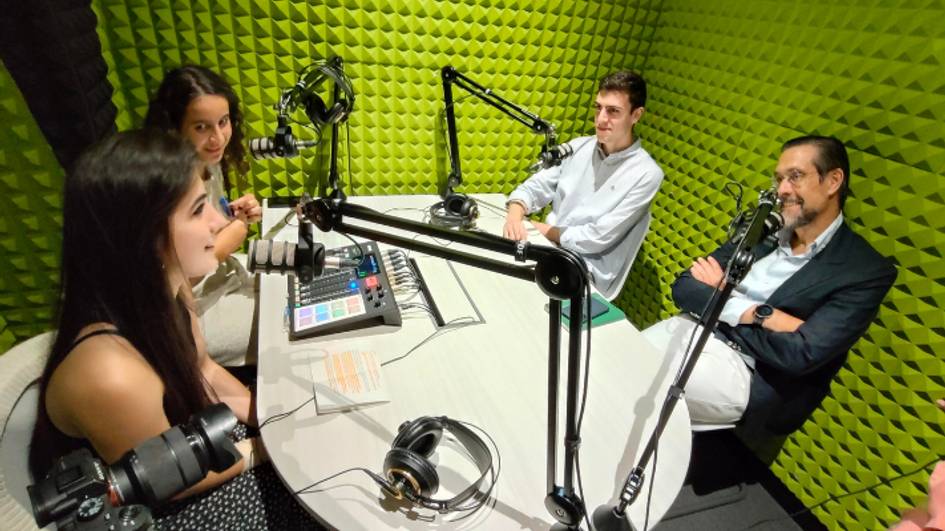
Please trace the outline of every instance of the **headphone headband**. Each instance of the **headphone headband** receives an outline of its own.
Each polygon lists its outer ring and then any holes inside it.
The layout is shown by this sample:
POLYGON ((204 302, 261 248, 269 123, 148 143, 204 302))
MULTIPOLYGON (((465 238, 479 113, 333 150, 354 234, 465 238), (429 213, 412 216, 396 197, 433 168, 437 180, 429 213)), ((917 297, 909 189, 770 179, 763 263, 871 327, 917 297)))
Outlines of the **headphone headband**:
POLYGON ((354 109, 355 95, 351 84, 341 67, 340 58, 335 60, 318 62, 308 66, 296 86, 308 92, 302 101, 310 118, 328 124, 343 121, 354 109), (331 107, 327 106, 321 98, 313 90, 327 79, 331 79, 335 85, 342 90, 345 96, 333 102, 331 107))

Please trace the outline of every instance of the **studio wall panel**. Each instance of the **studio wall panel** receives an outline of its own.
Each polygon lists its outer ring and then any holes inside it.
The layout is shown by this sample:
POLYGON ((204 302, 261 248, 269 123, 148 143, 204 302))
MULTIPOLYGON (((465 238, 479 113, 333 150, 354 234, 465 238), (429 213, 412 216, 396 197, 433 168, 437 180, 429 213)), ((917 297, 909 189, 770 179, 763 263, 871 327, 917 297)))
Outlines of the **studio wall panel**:
MULTIPOLYGON (((120 130, 141 124, 150 95, 167 69, 189 61, 220 70, 234 85, 244 104, 248 137, 272 135, 278 91, 295 82, 296 72, 311 61, 341 55, 357 92, 356 110, 342 132, 340 167, 349 194, 432 193, 446 166, 442 127, 441 66, 452 65, 478 82, 556 124, 562 140, 592 132, 590 107, 598 78, 620 67, 640 68, 649 82, 650 98, 638 133, 667 175, 654 205, 651 229, 618 302, 639 328, 676 313, 669 289, 675 275, 715 247, 734 211, 734 201, 721 191, 729 179, 745 185, 748 204, 768 185, 782 141, 805 133, 834 134, 848 143, 854 170, 846 215, 852 227, 899 264, 899 277, 868 333, 854 348, 822 408, 788 442, 772 469, 808 505, 904 472, 945 453, 944 416, 931 401, 945 395, 945 315, 945 268, 942 261, 945 218, 945 75, 945 13, 940 2, 825 1, 821 2, 656 0, 636 2, 542 0, 513 1, 249 0, 94 0, 120 130)), ((22 226, 0 220, 0 244, 11 259, 0 261, 0 311, 7 330, 21 339, 42 330, 51 313, 58 273, 59 168, 7 76, 0 71, 0 119, 11 126, 0 131, 1 209, 20 215, 22 226)), ((481 101, 469 97, 455 103, 466 192, 508 192, 526 176, 521 170, 535 159, 541 139, 481 101)), ((818 507, 814 513, 831 528, 881 528, 895 520, 902 508, 923 503, 928 474, 924 472, 886 487, 818 507)), ((247 178, 235 180, 239 191, 268 196, 314 191, 324 182, 328 152, 323 146, 295 159, 253 164, 247 178)), ((312 132, 297 124, 296 135, 310 138, 312 132)))
POLYGON ((17 341, 25 339, 49 329, 58 292, 62 217, 61 212, 62 171, 53 152, 32 116, 20 92, 6 68, 0 65, 0 143, 0 221, 0 330, 0 353, 17 341))
MULTIPOLYGON (((515 103, 556 124, 562 139, 592 132, 591 105, 598 78, 616 67, 638 67, 652 32, 658 1, 626 5, 603 1, 480 1, 458 2, 410 0, 311 3, 306 1, 275 0, 270 2, 226 1, 222 2, 137 0, 98 0, 93 4, 102 22, 99 29, 116 94, 120 129, 141 123, 149 100, 164 71, 183 62, 200 63, 219 70, 233 83, 244 104, 248 137, 270 135, 275 125, 274 105, 281 89, 296 83, 296 72, 309 63, 335 55, 342 57, 357 95, 354 113, 342 131, 339 165, 348 193, 434 193, 438 177, 447 171, 442 122, 443 100, 440 69, 447 64, 515 103)), ((509 191, 527 176, 523 170, 538 154, 541 138, 488 105, 454 87, 465 191, 509 191)), ((254 164, 239 192, 250 190, 262 196, 312 192, 325 182, 328 134, 324 146, 295 159, 254 164)), ((295 126, 296 137, 313 137, 300 115, 301 124, 295 126)))
MULTIPOLYGON (((788 441, 772 469, 807 506, 919 467, 945 453, 944 416, 932 401, 945 395, 945 313, 945 269, 941 257, 945 244, 945 177, 942 173, 945 151, 945 24, 941 2, 705 2, 665 1, 644 69, 651 88, 651 102, 641 132, 668 175, 654 206, 654 222, 620 300, 640 327, 675 313, 669 287, 678 273, 715 247, 734 211, 734 201, 721 191, 729 179, 746 185, 746 202, 755 202, 758 190, 768 186, 783 141, 807 133, 834 135, 846 142, 851 157, 853 193, 845 208, 846 220, 881 252, 897 261, 900 275, 866 336, 854 348, 821 409, 788 441)), ((910 478, 816 508, 814 513, 831 529, 886 528, 905 508, 924 504, 929 469, 910 478)))

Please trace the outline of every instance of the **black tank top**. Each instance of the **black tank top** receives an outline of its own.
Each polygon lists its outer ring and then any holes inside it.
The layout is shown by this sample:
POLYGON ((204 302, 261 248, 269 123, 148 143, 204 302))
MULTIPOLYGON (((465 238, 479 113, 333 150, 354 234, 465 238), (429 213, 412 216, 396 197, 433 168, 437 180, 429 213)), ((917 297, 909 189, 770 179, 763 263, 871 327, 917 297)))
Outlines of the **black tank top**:
MULTIPOLYGON (((35 480, 38 481, 48 473, 57 458, 79 449, 86 448, 97 456, 97 453, 89 441, 83 438, 76 438, 64 433, 56 427, 48 417, 45 407, 41 407, 37 419, 36 431, 45 433, 42 443, 36 440, 36 433, 34 433, 33 444, 43 448, 42 454, 35 462, 31 450, 30 467, 35 480), (42 467, 46 470, 37 470, 33 467, 42 467)), ((119 330, 113 329, 101 329, 84 334, 73 341, 69 348, 70 353, 81 343, 87 339, 100 335, 114 335, 123 337, 119 330)))

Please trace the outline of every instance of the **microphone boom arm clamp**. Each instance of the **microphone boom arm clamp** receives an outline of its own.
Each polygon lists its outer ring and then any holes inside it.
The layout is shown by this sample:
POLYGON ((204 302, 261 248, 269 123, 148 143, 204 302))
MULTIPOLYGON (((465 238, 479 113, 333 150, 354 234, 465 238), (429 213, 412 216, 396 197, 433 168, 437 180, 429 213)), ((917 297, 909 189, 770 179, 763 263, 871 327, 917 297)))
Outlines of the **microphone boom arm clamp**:
POLYGON ((458 86, 527 127, 534 132, 545 135, 545 143, 542 149, 543 154, 556 144, 556 133, 555 126, 536 115, 496 94, 491 90, 479 84, 450 66, 444 66, 441 71, 448 139, 448 153, 450 161, 450 171, 447 181, 447 189, 440 192, 444 197, 453 193, 455 188, 462 184, 462 175, 452 89, 453 84, 458 86))

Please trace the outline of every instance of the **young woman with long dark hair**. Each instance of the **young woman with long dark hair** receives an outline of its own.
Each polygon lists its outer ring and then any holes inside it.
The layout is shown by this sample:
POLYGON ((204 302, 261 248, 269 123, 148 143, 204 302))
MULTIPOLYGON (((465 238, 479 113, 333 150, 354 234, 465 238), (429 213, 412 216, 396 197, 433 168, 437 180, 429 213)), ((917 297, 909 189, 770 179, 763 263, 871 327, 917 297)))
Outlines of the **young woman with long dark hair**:
POLYGON ((233 256, 241 247, 248 234, 248 226, 261 218, 261 207, 253 194, 246 194, 232 201, 228 199, 231 188, 230 174, 244 175, 248 168, 243 140, 243 119, 239 100, 230 84, 218 74, 202 66, 187 65, 167 72, 150 104, 145 120, 145 125, 179 133, 192 142, 205 169, 201 174, 212 205, 227 217, 229 222, 219 233, 214 249, 220 265, 210 276, 193 280, 197 311, 213 358, 226 365, 241 365, 255 360, 255 346, 251 340, 254 323, 253 314, 255 306, 254 281, 243 265, 242 256, 233 256))
MULTIPOLYGON (((67 179, 64 196, 62 269, 57 335, 40 381, 38 416, 30 450, 30 468, 35 478, 45 476, 57 458, 77 448, 86 447, 110 464, 130 449, 182 422, 211 403, 224 402, 240 420, 239 435, 245 437, 247 425, 256 425, 251 392, 210 357, 194 311, 189 279, 205 275, 217 268, 216 237, 227 222, 210 204, 199 174, 203 169, 191 144, 176 135, 155 129, 120 133, 97 144, 83 155, 67 179)), ((179 496, 182 500, 157 511, 159 528, 282 529, 299 525, 314 526, 268 466, 248 469, 267 460, 260 440, 246 437, 236 444, 245 458, 223 473, 212 473, 179 496)))

